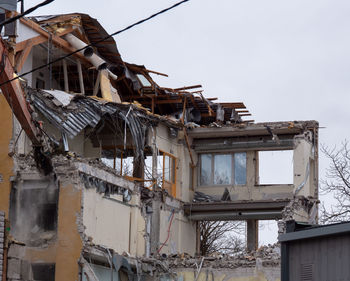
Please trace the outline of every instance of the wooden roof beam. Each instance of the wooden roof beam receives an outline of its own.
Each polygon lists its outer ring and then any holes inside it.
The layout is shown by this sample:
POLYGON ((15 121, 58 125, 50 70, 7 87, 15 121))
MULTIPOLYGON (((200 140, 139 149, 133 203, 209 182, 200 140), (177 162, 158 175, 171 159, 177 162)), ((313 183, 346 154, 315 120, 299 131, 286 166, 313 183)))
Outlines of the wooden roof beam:
POLYGON ((200 88, 203 86, 201 85, 193 85, 195 86, 190 86, 179 88, 172 89, 175 91, 187 90, 191 89, 200 88))

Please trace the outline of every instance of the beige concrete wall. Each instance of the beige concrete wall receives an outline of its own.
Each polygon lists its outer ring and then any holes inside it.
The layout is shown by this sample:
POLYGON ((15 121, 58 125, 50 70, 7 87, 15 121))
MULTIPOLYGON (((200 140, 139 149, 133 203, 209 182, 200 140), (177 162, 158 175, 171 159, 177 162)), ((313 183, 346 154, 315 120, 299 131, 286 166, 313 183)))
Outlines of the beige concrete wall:
POLYGON ((295 140, 295 145, 293 158, 294 166, 294 185, 296 190, 300 186, 302 186, 298 192, 297 195, 308 197, 309 196, 314 196, 315 190, 313 183, 312 175, 311 171, 313 171, 314 167, 314 161, 312 161, 313 157, 312 150, 312 144, 305 139, 301 137, 297 137, 295 140))
POLYGON ((83 223, 86 228, 85 233, 87 236, 91 237, 93 243, 103 245, 113 249, 119 253, 125 251, 129 251, 130 216, 130 207, 127 206, 115 200, 104 198, 102 194, 97 193, 95 189, 84 189, 83 202, 83 223))
POLYGON ((84 189, 83 204, 83 223, 85 227, 85 234, 91 238, 94 244, 101 245, 114 249, 118 253, 128 252, 132 255, 143 255, 145 250, 145 242, 143 237, 145 229, 145 221, 139 208, 124 204, 116 198, 117 199, 104 198, 102 194, 97 193, 95 189, 84 189))
POLYGON ((240 267, 233 269, 222 269, 218 270, 210 268, 202 268, 202 269, 197 279, 196 280, 197 272, 192 269, 176 269, 177 277, 177 281, 242 281, 280 281, 280 267, 265 267, 259 266, 257 267, 240 267))
POLYGON ((174 213, 174 217, 170 229, 170 233, 168 241, 165 243, 168 236, 168 231, 172 213, 171 210, 162 210, 160 213, 160 245, 165 244, 162 248, 161 253, 171 254, 180 253, 187 253, 191 255, 195 255, 196 245, 196 230, 195 223, 190 221, 184 216, 182 212, 174 213))

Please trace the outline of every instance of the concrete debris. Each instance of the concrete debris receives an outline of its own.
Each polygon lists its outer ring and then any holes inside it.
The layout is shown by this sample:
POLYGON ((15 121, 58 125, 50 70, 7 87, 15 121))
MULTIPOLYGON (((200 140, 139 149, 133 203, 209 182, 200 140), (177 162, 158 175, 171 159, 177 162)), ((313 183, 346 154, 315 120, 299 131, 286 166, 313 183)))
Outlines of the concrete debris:
POLYGON ((160 266, 164 272, 176 268, 197 268, 204 258, 202 268, 229 268, 231 269, 241 267, 256 267, 257 262, 263 266, 268 267, 279 266, 281 257, 280 252, 280 245, 277 243, 272 245, 262 246, 255 252, 245 252, 234 254, 227 254, 215 253, 207 257, 193 257, 186 253, 166 256, 160 256, 159 259, 151 258, 145 259, 141 259, 142 262, 151 264, 155 267, 160 266))

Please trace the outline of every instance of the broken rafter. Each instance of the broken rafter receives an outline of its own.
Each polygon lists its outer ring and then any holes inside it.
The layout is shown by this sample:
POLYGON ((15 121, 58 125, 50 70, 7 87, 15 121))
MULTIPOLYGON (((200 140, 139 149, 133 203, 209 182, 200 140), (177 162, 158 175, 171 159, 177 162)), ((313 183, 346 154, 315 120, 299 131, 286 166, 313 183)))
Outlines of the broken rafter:
MULTIPOLYGON (((56 35, 50 33, 46 31, 39 25, 33 21, 26 19, 22 18, 20 19, 21 23, 22 23, 46 38, 47 41, 50 35, 52 39, 52 43, 58 47, 60 47, 65 51, 69 53, 75 52, 77 50, 74 48, 65 40, 56 35)), ((77 57, 88 64, 92 64, 84 57, 84 55, 79 52, 73 55, 77 57)))
POLYGON ((202 93, 200 93, 200 95, 202 99, 206 104, 208 109, 209 115, 209 116, 213 116, 215 113, 212 109, 207 99, 205 98, 204 97, 202 93))
POLYGON ((172 89, 175 91, 187 90, 196 88, 200 88, 203 86, 201 85, 193 85, 195 86, 190 86, 179 88, 172 89))
MULTIPOLYGON (((40 133, 39 129, 35 126, 28 108, 27 102, 22 88, 18 79, 17 79, 4 84, 1 87, 2 93, 5 97, 12 110, 23 129, 34 145, 40 145, 41 143, 39 137, 40 133)), ((1 64, 3 65, 2 70, 0 73, 0 84, 10 80, 14 78, 14 73, 13 68, 7 55, 6 54, 6 49, 4 44, 1 40, 0 47, 0 54, 2 54, 2 60, 1 64)))
POLYGON ((150 73, 156 74, 162 76, 168 77, 168 75, 163 73, 151 70, 147 69, 143 69, 146 71, 150 73))
POLYGON ((27 40, 26 41, 26 42, 24 50, 22 50, 18 56, 18 57, 16 56, 15 68, 17 72, 20 72, 26 60, 32 49, 33 45, 33 43, 31 39, 27 40))
POLYGON ((246 105, 245 107, 244 103, 240 102, 236 102, 238 103, 218 103, 223 106, 223 107, 237 109, 246 109, 246 105))

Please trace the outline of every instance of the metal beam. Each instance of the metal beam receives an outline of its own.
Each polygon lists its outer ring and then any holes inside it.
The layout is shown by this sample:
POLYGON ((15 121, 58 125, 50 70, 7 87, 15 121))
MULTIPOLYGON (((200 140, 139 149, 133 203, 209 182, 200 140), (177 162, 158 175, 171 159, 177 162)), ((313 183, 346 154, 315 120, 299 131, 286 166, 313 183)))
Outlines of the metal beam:
POLYGON ((279 140, 279 144, 276 141, 270 140, 255 141, 237 142, 231 141, 219 142, 214 141, 201 144, 199 143, 194 143, 194 150, 199 152, 204 151, 233 150, 237 149, 241 150, 242 149, 247 150, 245 149, 274 150, 292 150, 294 147, 294 139, 288 139, 284 140, 279 140))
POLYGON ((204 212, 192 213, 188 217, 190 220, 195 221, 219 221, 240 220, 247 220, 251 219, 258 220, 270 220, 281 219, 282 215, 281 211, 276 211, 270 210, 272 211, 267 211, 245 212, 204 212))

